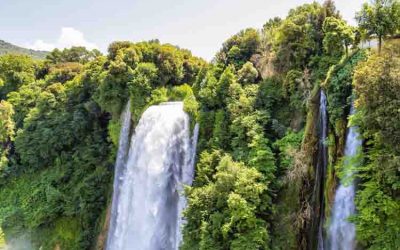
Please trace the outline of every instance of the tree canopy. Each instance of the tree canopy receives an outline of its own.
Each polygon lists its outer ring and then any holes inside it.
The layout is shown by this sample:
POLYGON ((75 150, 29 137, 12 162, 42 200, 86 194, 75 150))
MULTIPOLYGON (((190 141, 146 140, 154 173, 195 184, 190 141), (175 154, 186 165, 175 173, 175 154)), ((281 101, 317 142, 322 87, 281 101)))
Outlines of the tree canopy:
POLYGON ((400 2, 397 0, 374 0, 370 3, 364 3, 361 10, 356 14, 356 18, 359 24, 360 29, 366 34, 366 38, 368 39, 374 36, 378 37, 378 47, 380 52, 382 45, 382 40, 389 35, 393 35, 400 31, 400 2))

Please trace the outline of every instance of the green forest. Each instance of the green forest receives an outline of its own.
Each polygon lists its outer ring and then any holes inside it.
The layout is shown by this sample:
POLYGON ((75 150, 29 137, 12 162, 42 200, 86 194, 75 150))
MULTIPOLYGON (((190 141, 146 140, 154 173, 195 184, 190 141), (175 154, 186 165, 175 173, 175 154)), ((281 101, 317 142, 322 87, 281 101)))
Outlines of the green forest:
POLYGON ((143 112, 152 105, 170 101, 183 101, 185 110, 191 119, 191 127, 200 124, 193 185, 185 188, 187 206, 183 213, 186 221, 180 250, 258 250, 317 249, 316 221, 322 219, 317 215, 323 213, 323 235, 328 235, 336 189, 340 182, 356 181, 355 201, 356 213, 348 219, 355 225, 357 249, 400 249, 400 2, 396 0, 376 0, 365 3, 355 15, 357 26, 351 26, 342 17, 332 0, 321 3, 315 2, 293 7, 285 18, 267 18, 263 27, 243 29, 226 40, 210 62, 195 56, 189 50, 154 40, 140 42, 118 41, 111 43, 106 54, 81 47, 50 51, 43 60, 26 55, 9 53, 0 56, 0 250, 7 241, 14 249, 68 250, 105 249, 112 198, 114 169, 121 126, 120 116, 129 99, 133 126, 137 125, 143 112), (320 107, 322 91, 326 94, 328 122, 326 139, 322 144, 327 146, 327 169, 322 181, 317 177, 320 107), (362 146, 350 161, 344 156, 347 128, 356 125, 362 138, 362 146), (320 200, 314 195, 317 187, 324 198, 320 200), (346 173, 350 167, 354 173, 350 179, 346 173), (356 111, 350 114, 353 103, 356 111))

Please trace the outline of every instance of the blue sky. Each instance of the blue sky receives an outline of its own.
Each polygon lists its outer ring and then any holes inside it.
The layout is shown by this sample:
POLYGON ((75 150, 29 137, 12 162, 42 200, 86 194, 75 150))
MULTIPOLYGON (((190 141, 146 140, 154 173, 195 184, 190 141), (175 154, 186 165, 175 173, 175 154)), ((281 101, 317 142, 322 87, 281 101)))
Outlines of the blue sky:
MULTIPOLYGON (((113 41, 120 40, 140 41, 158 38, 162 43, 171 43, 191 50, 194 55, 209 59, 218 51, 223 41, 240 30, 249 27, 260 28, 270 18, 277 16, 284 17, 290 8, 312 0, 166 0, 0 0, 0 39, 22 46, 38 49, 47 49, 68 47, 74 45, 81 45, 106 51, 108 44, 113 41)), ((365 0, 336 0, 336 5, 345 19, 354 24, 354 14, 365 0)))

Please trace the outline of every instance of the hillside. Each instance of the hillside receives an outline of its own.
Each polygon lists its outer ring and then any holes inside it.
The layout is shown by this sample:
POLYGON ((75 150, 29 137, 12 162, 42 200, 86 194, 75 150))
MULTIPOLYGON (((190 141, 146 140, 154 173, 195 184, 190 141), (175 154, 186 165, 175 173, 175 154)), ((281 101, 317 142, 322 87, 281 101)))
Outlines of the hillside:
POLYGON ((0 55, 11 53, 20 54, 25 54, 30 56, 34 58, 35 59, 44 59, 45 57, 48 53, 47 51, 38 51, 30 49, 23 48, 4 41, 2 40, 0 40, 0 55))

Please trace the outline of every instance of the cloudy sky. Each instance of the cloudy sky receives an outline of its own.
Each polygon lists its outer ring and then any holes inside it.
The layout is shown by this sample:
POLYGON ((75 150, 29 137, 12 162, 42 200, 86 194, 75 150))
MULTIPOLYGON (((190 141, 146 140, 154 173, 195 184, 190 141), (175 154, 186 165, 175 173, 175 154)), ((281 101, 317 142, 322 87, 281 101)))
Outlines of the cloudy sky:
MULTIPOLYGON (((30 0, 0 0, 0 39, 22 46, 35 49, 50 50, 56 47, 61 48, 80 45, 90 48, 97 48, 104 52, 111 41, 122 40, 140 41, 158 38, 162 43, 171 43, 191 50, 196 55, 210 60, 220 47, 223 41, 240 30, 249 27, 260 28, 270 18, 277 16, 284 17, 289 9, 303 3, 313 2, 310 0, 150 0, 30 0)), ((336 0, 336 4, 345 19, 354 24, 354 14, 365 0, 336 0)))

